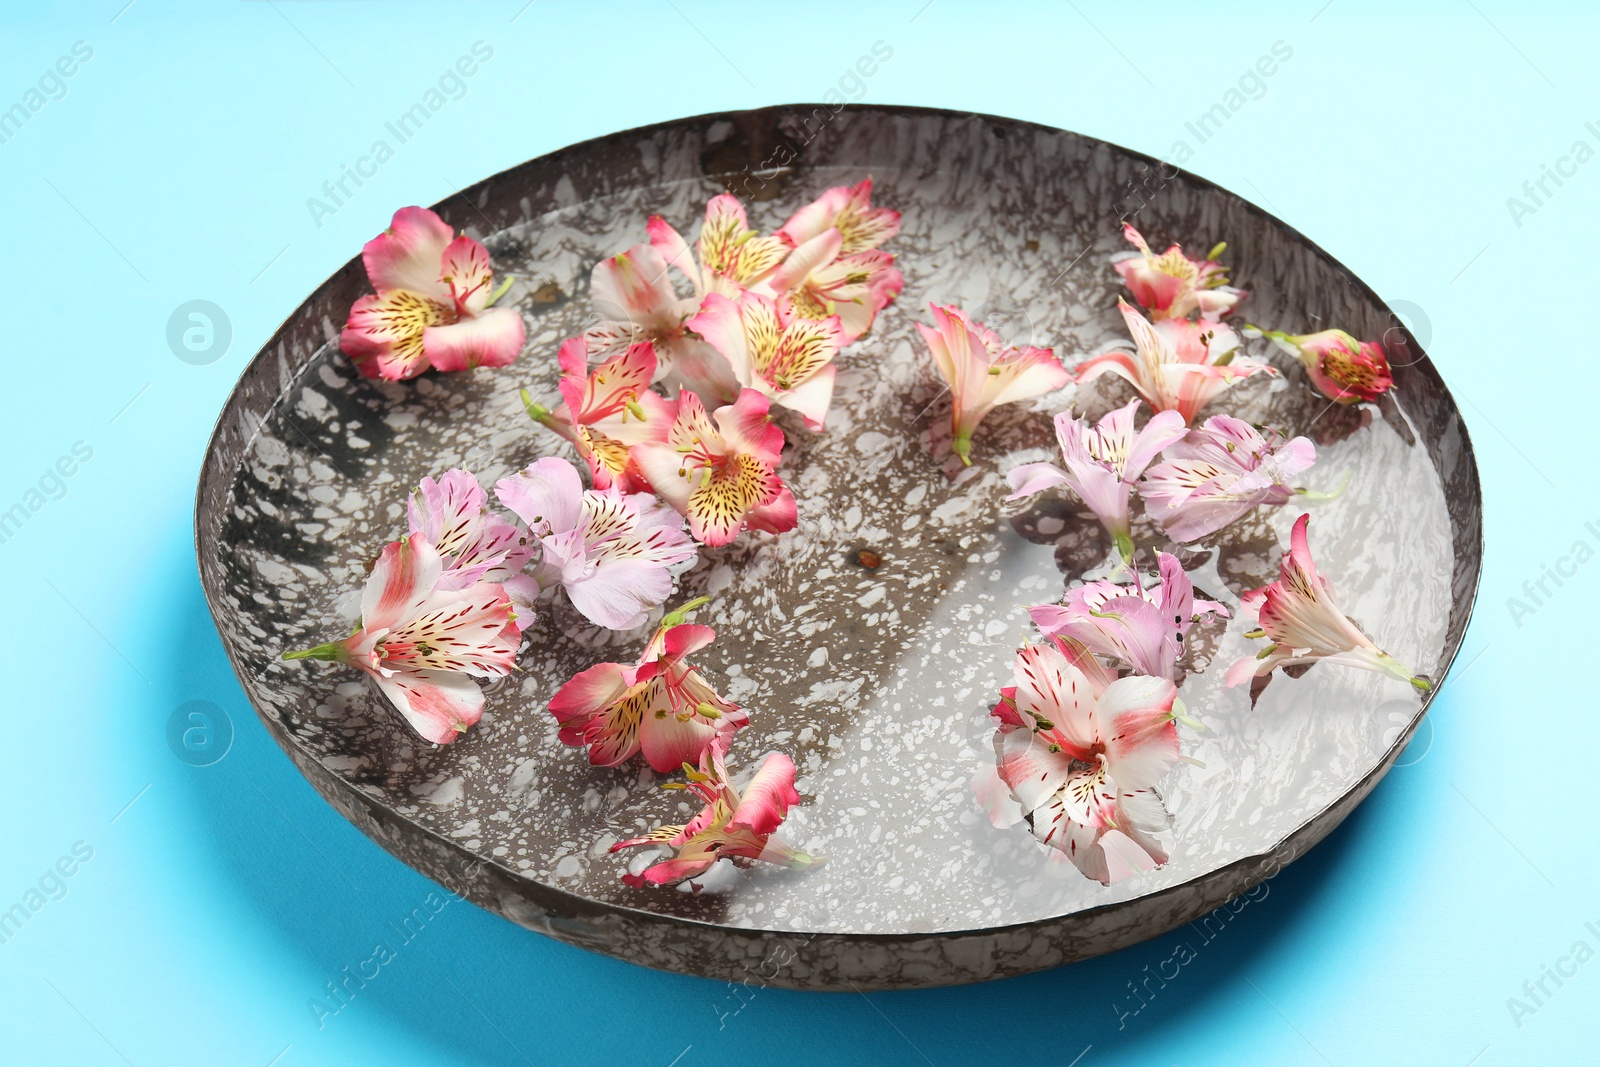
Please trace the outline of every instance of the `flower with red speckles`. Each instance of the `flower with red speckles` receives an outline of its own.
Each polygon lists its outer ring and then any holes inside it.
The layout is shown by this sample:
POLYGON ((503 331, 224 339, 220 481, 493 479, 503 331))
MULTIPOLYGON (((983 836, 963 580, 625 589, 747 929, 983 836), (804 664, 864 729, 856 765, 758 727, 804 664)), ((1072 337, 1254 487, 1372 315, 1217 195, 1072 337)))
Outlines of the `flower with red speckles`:
POLYGON ((1209 615, 1225 618, 1230 614, 1222 604, 1194 598, 1192 583, 1175 556, 1158 551, 1159 583, 1148 589, 1136 570, 1132 584, 1101 580, 1079 584, 1068 591, 1065 603, 1030 607, 1028 612, 1043 634, 1070 638, 1092 652, 1114 659, 1139 674, 1177 680, 1176 663, 1183 650, 1183 641, 1194 623, 1209 615))
POLYGON ((1432 685, 1376 646, 1338 606, 1330 582, 1320 574, 1308 549, 1309 514, 1301 516, 1293 526, 1290 549, 1282 558, 1280 578, 1267 586, 1241 595, 1242 610, 1259 623, 1246 637, 1266 637, 1271 641, 1256 656, 1240 658, 1228 671, 1225 684, 1233 687, 1253 678, 1268 676, 1276 667, 1310 664, 1320 660, 1384 674, 1426 691, 1432 685))
POLYGON ((535 580, 522 572, 538 551, 527 531, 489 511, 486 493, 474 475, 463 469, 451 469, 436 479, 424 477, 407 503, 409 533, 421 535, 440 552, 444 568, 438 588, 462 590, 482 580, 503 586, 517 608, 516 623, 523 630, 533 619, 532 603, 539 591, 535 580))
POLYGON ((799 247, 832 229, 840 233, 840 252, 847 255, 875 249, 899 233, 901 225, 900 212, 871 205, 872 180, 869 176, 858 184, 832 187, 811 203, 795 212, 775 234, 790 248, 799 247))
POLYGON ((845 342, 852 342, 870 330, 877 314, 897 297, 903 288, 903 278, 892 254, 876 249, 844 253, 844 237, 838 229, 829 229, 793 249, 767 283, 793 316, 815 321, 837 315, 845 342))
POLYGON ((697 243, 698 261, 683 237, 661 217, 652 215, 647 224, 650 245, 671 265, 681 271, 693 285, 698 298, 713 293, 733 297, 766 281, 789 253, 789 247, 778 235, 761 236, 749 227, 744 205, 730 192, 710 198, 697 243))
POLYGON ((1166 679, 1133 675, 1110 681, 1092 679, 1057 645, 1027 645, 1018 653, 1014 666, 1015 687, 1004 691, 994 713, 1000 724, 997 739, 999 778, 1010 790, 1037 839, 1063 853, 1086 875, 1106 885, 1165 863, 1168 855, 1153 836, 1169 827, 1171 819, 1155 786, 1180 759, 1175 720, 1176 687, 1166 679))
POLYGON ((590 371, 588 364, 588 340, 582 336, 564 342, 557 356, 563 373, 558 387, 564 401, 554 412, 534 402, 524 389, 523 400, 530 417, 570 441, 589 467, 593 486, 598 490, 615 486, 625 493, 648 492, 648 485, 629 456, 633 445, 665 441, 676 412, 673 404, 649 388, 657 366, 652 343, 646 341, 628 346, 623 352, 590 371))
POLYGON ((630 346, 650 341, 656 361, 655 378, 687 387, 698 393, 715 398, 733 395, 739 389, 725 358, 714 348, 685 329, 685 322, 699 308, 699 298, 680 298, 673 288, 667 258, 648 242, 597 263, 591 274, 591 304, 600 321, 584 332, 587 358, 609 359, 624 352, 630 346))
POLYGON ((982 324, 974 322, 962 309, 929 303, 937 326, 916 325, 934 358, 936 368, 949 387, 952 398, 952 449, 965 465, 970 465, 971 438, 980 422, 996 406, 1037 397, 1067 385, 1072 379, 1051 349, 1005 346, 998 334, 982 324))
POLYGON ((1054 423, 1066 470, 1047 462, 1023 464, 1007 473, 1012 490, 1010 501, 1026 497, 1058 484, 1067 484, 1098 517, 1125 562, 1131 561, 1134 549, 1130 521, 1131 488, 1159 452, 1186 433, 1180 414, 1170 411, 1156 412, 1142 430, 1136 431, 1134 419, 1140 401, 1136 399, 1106 415, 1092 428, 1086 418, 1075 418, 1072 408, 1057 414, 1054 423))
POLYGON ((1239 335, 1220 323, 1165 319, 1153 324, 1119 297, 1118 305, 1135 343, 1136 352, 1114 351, 1087 360, 1077 367, 1076 382, 1083 383, 1108 372, 1126 379, 1156 411, 1178 410, 1186 424, 1192 423, 1197 413, 1235 382, 1258 373, 1277 374, 1269 364, 1239 355, 1239 335))
POLYGON ((771 422, 769 398, 754 389, 744 389, 734 404, 719 407, 709 418, 699 398, 686 390, 679 394, 677 416, 666 443, 639 445, 632 451, 641 471, 659 497, 688 518, 691 533, 701 543, 712 547, 731 543, 744 528, 781 534, 797 525, 795 498, 776 472, 784 441, 782 430, 771 422))
POLYGON ((464 235, 452 238, 452 231, 435 212, 421 207, 405 207, 396 212, 389 228, 364 246, 363 261, 376 294, 358 298, 340 335, 340 346, 364 376, 396 380, 413 378, 431 367, 444 372, 511 364, 525 341, 525 323, 515 309, 493 306, 511 285, 510 277, 495 289, 489 254, 482 244, 464 235))
POLYGON ((811 431, 821 431, 832 397, 836 368, 832 361, 841 348, 842 332, 837 315, 819 321, 795 318, 790 306, 747 291, 734 300, 717 293, 707 294, 700 312, 688 321, 688 327, 701 335, 727 358, 737 379, 743 387, 756 389, 776 404, 798 411, 811 431))
POLYGON ((707 600, 700 597, 664 618, 636 665, 604 662, 577 673, 550 699, 549 708, 560 724, 560 740, 574 747, 588 746, 591 765, 616 767, 640 751, 654 770, 665 772, 700 761, 710 748, 725 753, 735 732, 748 723, 748 715, 735 704, 721 697, 687 658, 710 644, 715 635, 709 627, 684 623, 687 613, 707 600))
POLYGON ((1315 446, 1304 436, 1287 440, 1275 430, 1260 430, 1233 416, 1215 415, 1164 450, 1161 461, 1149 468, 1139 482, 1139 491, 1151 515, 1172 539, 1181 543, 1194 542, 1221 529, 1257 507, 1279 505, 1291 499, 1298 492, 1288 482, 1315 464, 1315 446))
POLYGON ((628 630, 642 624, 649 613, 672 593, 675 568, 695 558, 695 546, 683 532, 681 520, 648 494, 624 494, 615 486, 602 490, 584 490, 577 469, 564 459, 544 458, 495 485, 498 500, 525 521, 541 552, 534 576, 541 588, 563 587, 577 610, 597 625, 628 630))
POLYGON ((1359 341, 1343 330, 1329 329, 1306 335, 1295 335, 1249 327, 1247 334, 1267 337, 1301 362, 1314 386, 1326 397, 1344 405, 1374 400, 1393 386, 1391 368, 1381 343, 1359 341))
POLYGON ((1198 310, 1204 319, 1214 320, 1229 313, 1248 294, 1227 285, 1227 269, 1216 260, 1227 244, 1217 244, 1204 260, 1194 260, 1185 255, 1179 245, 1173 244, 1161 255, 1154 254, 1144 237, 1130 224, 1124 224, 1124 237, 1138 249, 1113 259, 1113 266, 1140 305, 1150 312, 1153 320, 1183 319, 1198 310))
POLYGON ((670 783, 665 787, 687 789, 705 804, 700 813, 686 825, 663 826, 642 837, 616 843, 610 851, 651 844, 672 848, 674 855, 650 866, 639 874, 625 874, 622 880, 631 886, 673 885, 705 873, 721 858, 745 867, 758 860, 798 869, 816 866, 824 861, 789 846, 774 835, 799 797, 794 785, 796 769, 789 756, 770 752, 742 790, 731 782, 720 755, 711 749, 701 760, 698 769, 685 764, 686 784, 670 783))
POLYGON ((452 588, 441 553, 424 536, 416 533, 386 546, 368 578, 362 597, 360 626, 346 639, 283 655, 285 659, 322 659, 346 664, 367 673, 421 737, 438 744, 448 744, 481 718, 484 697, 473 678, 505 675, 512 669, 520 637, 511 601, 500 584, 477 580, 463 588, 452 588))

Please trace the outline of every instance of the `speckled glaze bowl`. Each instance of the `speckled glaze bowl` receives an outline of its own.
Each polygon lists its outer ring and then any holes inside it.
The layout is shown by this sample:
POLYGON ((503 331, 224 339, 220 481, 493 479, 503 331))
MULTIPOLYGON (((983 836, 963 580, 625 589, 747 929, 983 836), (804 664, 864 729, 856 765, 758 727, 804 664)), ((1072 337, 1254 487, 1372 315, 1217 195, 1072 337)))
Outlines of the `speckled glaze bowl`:
MULTIPOLYGON (((1481 558, 1481 493, 1467 433, 1448 390, 1411 335, 1369 289, 1305 238, 1239 197, 1134 153, 1068 132, 988 116, 894 107, 785 107, 678 121, 594 140, 521 165, 434 206, 448 223, 486 243, 528 327, 528 347, 514 367, 390 383, 362 380, 336 348, 339 325, 368 284, 356 257, 298 308, 247 368, 219 420, 199 483, 197 540, 203 587, 236 672, 268 730, 327 801, 397 857, 484 907, 547 935, 653 967, 792 987, 878 989, 970 982, 1027 972, 1117 949, 1200 917, 1305 853, 1370 793, 1417 728, 1429 699, 1390 679, 1322 665, 1272 681, 1258 701, 1220 685, 1225 665, 1248 648, 1238 619, 1200 631, 1184 659, 1183 700, 1206 728, 1186 733, 1185 751, 1205 766, 1180 765, 1161 789, 1174 817, 1166 866, 1106 888, 1015 827, 993 827, 972 786, 995 763, 989 708, 1029 627, 1024 606, 1049 601, 1108 552, 1097 523, 1060 490, 1021 509, 1003 504, 1005 470, 1051 453, 1049 414, 1071 402, 1097 415, 1132 395, 1114 379, 995 411, 978 432, 970 471, 948 462, 948 405, 913 331, 929 300, 960 304, 1019 343, 1051 345, 1071 364, 1123 336, 1109 256, 1125 249, 1118 222, 1130 215, 1158 249, 1174 239, 1199 252, 1224 239, 1236 283, 1251 292, 1243 319, 1300 333, 1334 325, 1389 347, 1397 385, 1379 404, 1350 409, 1323 402, 1291 361, 1232 389, 1212 408, 1312 436, 1320 450, 1310 489, 1347 488, 1312 517, 1312 547, 1347 609, 1382 646, 1438 682, 1456 654, 1471 611, 1481 558), (555 397, 557 345, 588 323, 588 276, 596 261, 643 240, 646 216, 659 212, 692 239, 708 196, 729 188, 748 202, 753 225, 767 232, 826 187, 873 175, 876 201, 903 211, 904 232, 890 244, 907 279, 903 295, 844 356, 826 433, 789 426, 784 472, 799 501, 800 529, 703 552, 672 603, 704 592, 715 599, 695 617, 719 631, 703 666, 752 715, 730 762, 747 768, 772 748, 794 756, 804 799, 783 830, 792 844, 829 858, 820 869, 715 869, 699 891, 630 889, 618 876, 645 856, 608 854, 607 845, 688 812, 641 762, 600 770, 560 743, 544 702, 571 673, 602 659, 632 659, 646 635, 600 632, 559 602, 540 613, 514 676, 491 683, 483 722, 448 748, 423 744, 353 670, 278 656, 349 632, 366 566, 404 527, 404 496, 422 476, 465 465, 488 483, 566 446, 527 420, 516 392, 555 397)), ((1264 510, 1180 554, 1200 593, 1228 602, 1271 578, 1298 506, 1264 510)), ((1141 546, 1173 549, 1141 515, 1134 533, 1141 546)))

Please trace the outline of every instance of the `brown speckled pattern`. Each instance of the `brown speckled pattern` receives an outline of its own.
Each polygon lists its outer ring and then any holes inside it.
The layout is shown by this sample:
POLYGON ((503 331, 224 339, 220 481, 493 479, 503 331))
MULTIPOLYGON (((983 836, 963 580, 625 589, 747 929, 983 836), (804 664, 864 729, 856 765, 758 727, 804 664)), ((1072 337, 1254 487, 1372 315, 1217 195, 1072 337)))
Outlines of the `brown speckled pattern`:
MULTIPOLYGON (((355 259, 302 305, 248 368, 220 420, 201 482, 196 524, 204 589, 237 672, 268 728, 329 802, 405 862, 527 927, 651 966, 810 988, 923 986, 1001 977, 1113 950, 1202 915, 1310 848, 1370 790, 1421 720, 1420 701, 1392 680, 1328 668, 1274 680, 1253 711, 1245 692, 1220 688, 1220 672, 1245 646, 1237 621, 1195 635, 1182 695, 1207 728, 1184 743, 1205 768, 1181 766, 1162 788, 1175 817, 1167 867, 1110 888, 1088 881, 1017 828, 995 830, 975 804, 970 782, 993 759, 987 710, 1027 629, 1023 606, 1058 598, 1064 578, 1102 563, 1107 547, 1096 523, 1060 491, 1022 508, 1003 504, 1005 469, 1049 454, 1048 414, 1073 401, 1097 415, 1132 394, 1113 380, 995 412, 977 435, 974 468, 960 473, 945 461, 948 411, 913 330, 928 300, 960 303, 1020 343, 1052 344, 1072 362, 1122 337, 1108 256, 1124 248, 1116 222, 1142 158, 1075 135, 1005 120, 911 109, 852 107, 827 122, 782 175, 716 177, 803 138, 805 108, 686 120, 587 143, 506 172, 436 207, 449 222, 487 243, 528 325, 529 348, 513 368, 387 384, 359 380, 331 342, 365 280, 355 259), (721 635, 703 659, 708 674, 752 713, 731 760, 746 768, 773 748, 794 756, 805 801, 783 831, 792 843, 830 858, 813 872, 718 870, 696 893, 629 889, 616 880, 632 857, 607 855, 606 845, 686 812, 642 763, 599 771, 559 743, 543 702, 576 668, 635 655, 645 634, 607 634, 554 603, 535 621, 516 676, 491 684, 483 723, 448 749, 421 744, 356 673, 329 664, 277 663, 278 654, 346 631, 369 560, 404 528, 403 495, 420 476, 464 464, 489 482, 564 446, 525 419, 516 388, 554 399, 556 345, 587 322, 587 276, 595 260, 642 240, 646 215, 662 213, 692 239, 705 199, 728 184, 749 197, 753 224, 767 231, 823 188, 872 173, 879 201, 904 211, 905 232, 891 244, 906 275, 906 293, 844 357, 826 433, 814 437, 790 421, 784 471, 800 503, 800 529, 704 552, 675 599, 708 592, 715 602, 696 617, 721 635), (877 568, 859 566, 861 548, 881 555, 877 568)), ((1328 408, 1281 358, 1282 379, 1242 383, 1215 407, 1316 437, 1320 455, 1308 486, 1332 490, 1349 471, 1345 495, 1313 513, 1312 546, 1337 581, 1343 604, 1389 650, 1438 679, 1457 650, 1475 592, 1480 554, 1480 491, 1464 427, 1433 366, 1418 353, 1398 367, 1396 392, 1375 410, 1328 408)), ((1302 238, 1226 192, 1180 176, 1166 181, 1136 220, 1155 244, 1178 238, 1201 250, 1224 236, 1253 321, 1409 341, 1372 294, 1302 238)), ((1269 578, 1297 508, 1256 514, 1183 557, 1201 592, 1226 601, 1269 578)), ((1142 522, 1139 543, 1169 548, 1142 522)))

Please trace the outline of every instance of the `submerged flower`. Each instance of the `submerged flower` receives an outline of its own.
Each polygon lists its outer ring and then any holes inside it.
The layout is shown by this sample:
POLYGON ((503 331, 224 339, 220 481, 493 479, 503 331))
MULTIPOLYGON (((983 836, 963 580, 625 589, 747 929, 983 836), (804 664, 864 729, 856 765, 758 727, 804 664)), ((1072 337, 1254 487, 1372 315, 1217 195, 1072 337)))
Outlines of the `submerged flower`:
POLYGON ((413 378, 431 367, 441 371, 456 371, 481 366, 505 366, 513 362, 523 346, 526 328, 518 311, 493 305, 512 283, 509 278, 496 290, 488 252, 482 244, 464 235, 452 238, 452 230, 436 213, 421 207, 405 207, 396 212, 389 228, 364 246, 363 262, 376 293, 358 298, 340 335, 340 346, 364 376, 396 380, 413 378))
POLYGON ((1179 561, 1168 553, 1158 552, 1159 581, 1155 587, 1146 589, 1137 570, 1131 585, 1102 580, 1084 583, 1069 589, 1064 603, 1031 607, 1028 612, 1043 634, 1070 638, 1091 652, 1110 657, 1139 674, 1177 680, 1176 663, 1183 650, 1184 639, 1194 623, 1209 615, 1226 618, 1229 613, 1222 604, 1194 598, 1192 583, 1179 561))
POLYGON ((698 315, 688 320, 688 327, 703 336, 727 358, 739 383, 802 415, 809 429, 820 432, 830 404, 837 367, 831 362, 839 351, 842 335, 838 316, 830 316, 819 321, 796 318, 789 307, 753 292, 745 292, 735 300, 717 293, 708 294, 698 315))
POLYGON ((479 581, 458 590, 445 581, 445 564, 438 550, 420 533, 386 545, 368 578, 362 595, 360 627, 346 639, 283 655, 285 659, 322 659, 346 664, 367 673, 421 737, 438 744, 447 744, 481 717, 484 697, 473 678, 501 676, 511 671, 520 639, 510 599, 500 585, 479 581))
POLYGON ((674 857, 653 864, 638 875, 623 875, 623 881, 632 886, 672 885, 704 873, 722 857, 744 867, 755 859, 803 870, 824 861, 792 848, 774 836, 792 806, 800 801, 794 783, 796 770, 791 758, 780 753, 769 753, 742 792, 731 783, 720 755, 711 749, 702 759, 698 769, 685 765, 688 783, 676 787, 687 789, 705 803, 700 813, 685 826, 662 826, 644 836, 614 844, 610 851, 650 844, 665 845, 675 850, 674 857))
POLYGON ((582 336, 564 342, 557 358, 563 373, 558 387, 564 402, 553 412, 533 402, 524 391, 524 402, 531 417, 571 442, 589 467, 594 488, 603 489, 615 485, 624 492, 646 492, 649 487, 630 459, 629 449, 636 444, 665 441, 676 411, 671 402, 649 388, 656 366, 654 347, 649 341, 629 345, 623 352, 590 371, 588 364, 588 340, 582 336))
POLYGON ((532 601, 539 591, 536 581, 522 572, 538 551, 527 532, 489 511, 487 494, 473 474, 463 469, 451 469, 436 479, 424 477, 407 503, 409 534, 419 534, 438 550, 444 566, 438 588, 462 590, 481 580, 501 585, 519 609, 516 624, 522 630, 532 619, 532 601))
POLYGON ((693 536, 708 547, 729 544, 745 528, 780 534, 797 526, 795 498, 776 472, 784 441, 782 430, 771 422, 768 397, 752 389, 744 389, 735 403, 718 408, 710 418, 696 395, 685 390, 679 395, 677 416, 666 444, 648 444, 635 447, 634 457, 655 493, 688 519, 693 536))
POLYGON ((1241 658, 1227 671, 1226 684, 1233 687, 1255 677, 1264 677, 1277 667, 1309 664, 1321 660, 1389 675, 1425 691, 1432 686, 1378 647, 1339 608, 1328 580, 1319 574, 1309 550, 1307 532, 1310 517, 1307 513, 1294 522, 1290 549, 1282 558, 1280 578, 1267 586, 1241 595, 1242 611, 1258 620, 1259 628, 1247 633, 1246 637, 1267 637, 1271 642, 1255 656, 1241 658))
POLYGON ((1179 245, 1174 244, 1157 257, 1137 228, 1124 223, 1124 235, 1139 251, 1122 255, 1113 261, 1113 266, 1140 305, 1150 311, 1152 319, 1183 319, 1198 309, 1204 319, 1215 319, 1230 312, 1246 294, 1227 285, 1227 270, 1216 259, 1226 247, 1225 243, 1217 244, 1204 260, 1195 261, 1186 256, 1179 245))
POLYGON ((1098 687, 1055 646, 1028 645, 1019 652, 1014 665, 1015 688, 995 709, 1001 724, 998 741, 1000 778, 1010 789, 1038 840, 1064 853, 1085 875, 1106 884, 1165 863, 1168 855, 1151 836, 1168 828, 1171 819, 1155 786, 1180 759, 1174 712, 1177 690, 1166 678, 1128 676, 1098 687))
POLYGON ((972 435, 983 418, 996 406, 1036 397, 1065 386, 1072 379, 1052 350, 1033 347, 1006 347, 996 333, 980 323, 973 323, 962 309, 929 303, 937 326, 917 324, 942 378, 948 383, 952 397, 952 450, 968 466, 972 435))
POLYGON ((1138 487, 1151 515, 1172 539, 1181 543, 1192 542, 1218 531, 1258 506, 1283 504, 1297 492, 1288 482, 1315 464, 1315 446, 1304 436, 1287 440, 1275 430, 1262 431, 1233 416, 1214 415, 1165 450, 1161 462, 1149 468, 1138 487))
POLYGON ((1009 472, 1008 479, 1013 491, 1008 500, 1025 498, 1057 484, 1067 484, 1099 518, 1124 561, 1131 561, 1133 550, 1129 515, 1131 488, 1158 453, 1186 433, 1180 413, 1162 410, 1154 414, 1142 430, 1135 432, 1135 414, 1141 402, 1136 399, 1104 416, 1092 429, 1087 418, 1076 418, 1071 408, 1056 415, 1054 423, 1066 470, 1045 461, 1020 465, 1009 472))
POLYGON ((871 205, 872 179, 868 177, 854 186, 837 186, 828 189, 814 201, 795 212, 776 233, 791 248, 801 246, 831 229, 839 232, 841 239, 840 252, 848 254, 875 249, 900 232, 901 216, 897 211, 871 205))
POLYGON ((734 732, 748 723, 748 715, 713 689, 698 669, 686 663, 687 657, 710 644, 715 635, 711 628, 682 622, 688 611, 704 602, 702 598, 665 617, 636 665, 602 662, 575 675, 550 699, 549 708, 559 722, 561 742, 576 747, 588 746, 591 765, 614 767, 640 751, 653 769, 664 772, 701 760, 711 748, 725 753, 734 732))
POLYGON ((1164 319, 1153 324, 1119 297, 1118 305, 1135 343, 1136 352, 1113 351, 1080 363, 1075 380, 1083 383, 1108 372, 1126 379, 1156 411, 1177 410, 1187 425, 1219 393, 1238 380, 1260 372, 1277 374, 1269 364, 1239 355, 1239 338, 1228 326, 1211 322, 1191 322, 1185 319, 1164 319))
POLYGON ((584 491, 578 471, 564 459, 544 458, 495 485, 498 500, 525 521, 541 552, 534 576, 542 588, 561 585, 578 611, 597 625, 620 630, 636 627, 671 594, 674 578, 673 568, 694 558, 696 548, 683 531, 681 521, 647 494, 625 494, 616 487, 584 491))
POLYGON ((678 232, 659 216, 651 216, 647 226, 650 245, 657 250, 666 262, 680 270, 692 283, 698 298, 714 292, 735 298, 742 292, 765 281, 789 253, 789 247, 778 235, 761 236, 749 227, 744 205, 730 192, 710 198, 697 244, 698 262, 690 253, 689 246, 678 232))
POLYGON ((699 298, 679 298, 673 287, 666 258, 652 244, 640 244, 598 263, 591 274, 591 305, 601 321, 584 332, 588 357, 608 359, 641 342, 651 342, 657 363, 655 374, 657 380, 667 379, 714 397, 734 394, 738 387, 724 358, 708 343, 687 333, 685 322, 699 307, 699 298))
POLYGON ((1254 331, 1274 341, 1280 348, 1300 361, 1315 387, 1328 398, 1342 404, 1372 401, 1392 387, 1394 378, 1381 342, 1361 342, 1343 330, 1329 329, 1306 335, 1291 335, 1275 331, 1254 331))

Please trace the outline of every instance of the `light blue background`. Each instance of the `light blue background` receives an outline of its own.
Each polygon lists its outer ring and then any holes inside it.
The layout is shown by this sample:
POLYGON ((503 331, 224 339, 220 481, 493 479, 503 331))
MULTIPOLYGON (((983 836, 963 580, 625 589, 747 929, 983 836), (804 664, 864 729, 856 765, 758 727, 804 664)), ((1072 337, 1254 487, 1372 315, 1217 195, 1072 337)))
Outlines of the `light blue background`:
POLYGON ((883 4, 580 4, 174 3, 103 1, 1 14, 0 107, 9 106, 80 39, 94 55, 0 150, 5 326, 0 511, 18 501, 77 440, 94 455, 0 552, 6 625, 6 773, 0 780, 0 911, 81 840, 94 855, 0 952, 0 1062, 8 1064, 734 1064, 803 1056, 818 1062, 930 1064, 1550 1064, 1593 1062, 1600 962, 1587 963, 1519 1026, 1506 1002, 1600 924, 1594 663, 1600 563, 1586 563, 1532 614, 1517 619, 1506 602, 1583 539, 1600 547, 1592 398, 1600 162, 1589 162, 1519 225, 1505 203, 1600 120, 1594 59, 1600 14, 1573 4, 1536 15, 1506 0, 1407 5, 1347 0, 1262 4, 883 4), (1466 412, 1485 485, 1488 554, 1477 615, 1451 680, 1401 765, 1343 828, 1278 879, 1123 1027, 1129 984, 1172 954, 1177 934, 1075 967, 979 987, 869 996, 731 992, 725 984, 645 971, 538 937, 464 903, 447 909, 341 1013, 318 1024, 307 1004, 435 887, 369 842, 316 797, 257 723, 225 661, 199 592, 190 537, 194 481, 212 422, 238 374, 278 322, 403 204, 428 203, 509 165, 594 135, 686 115, 822 97, 880 39, 893 49, 861 99, 993 112, 1069 128, 1160 156, 1279 39, 1294 56, 1188 165, 1305 231, 1410 316, 1466 412), (319 229, 305 203, 480 38, 495 54, 450 105, 319 229), (164 736, 173 709, 196 698, 225 708, 237 734, 225 759, 201 769, 176 760, 164 736), (179 361, 165 341, 168 315, 191 298, 219 303, 234 329, 227 356, 205 367, 179 361))

